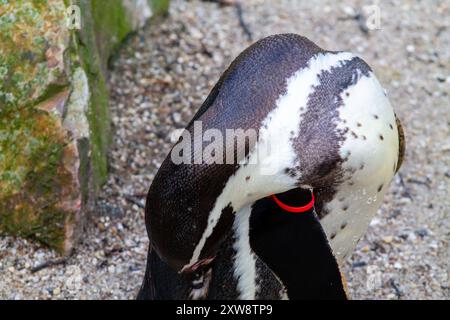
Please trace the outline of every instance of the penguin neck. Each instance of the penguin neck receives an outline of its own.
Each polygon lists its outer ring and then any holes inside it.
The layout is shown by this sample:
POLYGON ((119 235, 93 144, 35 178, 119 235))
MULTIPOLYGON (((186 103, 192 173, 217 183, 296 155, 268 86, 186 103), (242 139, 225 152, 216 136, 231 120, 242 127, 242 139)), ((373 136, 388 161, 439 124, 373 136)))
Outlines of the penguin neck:
MULTIPOLYGON (((289 299, 346 299, 342 276, 337 263, 314 209, 301 213, 293 213, 284 211, 271 199, 266 198, 256 202, 253 206, 250 222, 250 245, 255 253, 272 271, 281 281, 286 288, 289 299)), ((296 205, 307 204, 310 200, 310 196, 306 190, 295 189, 295 192, 278 195, 290 203, 296 205)))

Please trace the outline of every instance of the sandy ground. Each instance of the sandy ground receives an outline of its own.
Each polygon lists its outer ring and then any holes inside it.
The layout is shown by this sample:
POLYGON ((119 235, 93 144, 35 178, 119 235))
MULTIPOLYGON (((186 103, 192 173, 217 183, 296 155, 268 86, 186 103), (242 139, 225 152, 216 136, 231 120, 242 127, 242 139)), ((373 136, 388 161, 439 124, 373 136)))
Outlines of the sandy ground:
MULTIPOLYGON (((345 269, 351 294, 356 299, 449 299, 448 264, 449 217, 450 143, 449 139, 450 37, 450 3, 446 1, 414 1, 394 0, 380 2, 381 28, 364 33, 355 18, 367 2, 351 1, 338 5, 333 1, 271 1, 245 0, 243 7, 243 16, 255 40, 274 33, 292 32, 303 34, 325 49, 353 51, 369 63, 384 86, 406 132, 407 144, 406 158, 402 168, 392 183, 380 209, 354 254, 346 262, 345 269)), ((146 192, 170 145, 170 133, 176 128, 184 127, 223 71, 236 55, 251 43, 240 26, 235 8, 197 1, 173 0, 171 17, 158 26, 150 25, 131 39, 121 52, 111 76, 111 108, 114 130, 114 139, 111 154, 111 174, 86 229, 85 237, 72 256, 63 262, 36 272, 32 269, 48 260, 59 258, 55 253, 29 241, 7 237, 0 238, 0 299, 130 299, 135 297, 143 276, 148 242, 143 220, 143 206, 146 192)))

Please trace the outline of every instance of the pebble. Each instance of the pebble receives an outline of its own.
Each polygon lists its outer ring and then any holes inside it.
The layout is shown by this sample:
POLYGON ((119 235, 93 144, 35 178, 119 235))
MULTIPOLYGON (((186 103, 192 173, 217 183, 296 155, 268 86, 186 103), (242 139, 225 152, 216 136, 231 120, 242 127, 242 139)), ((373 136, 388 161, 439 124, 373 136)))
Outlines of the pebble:
POLYGON ((415 52, 415 49, 414 45, 407 45, 406 47, 406 51, 409 53, 411 53, 415 52))
POLYGON ((174 122, 178 124, 179 123, 182 121, 181 114, 177 112, 173 113, 172 115, 174 122))
POLYGON ((426 237, 428 234, 428 233, 427 229, 417 229, 415 232, 416 234, 422 238, 426 237))
POLYGON ((392 243, 393 239, 393 236, 385 236, 387 237, 383 237, 382 240, 387 244, 388 244, 392 243))

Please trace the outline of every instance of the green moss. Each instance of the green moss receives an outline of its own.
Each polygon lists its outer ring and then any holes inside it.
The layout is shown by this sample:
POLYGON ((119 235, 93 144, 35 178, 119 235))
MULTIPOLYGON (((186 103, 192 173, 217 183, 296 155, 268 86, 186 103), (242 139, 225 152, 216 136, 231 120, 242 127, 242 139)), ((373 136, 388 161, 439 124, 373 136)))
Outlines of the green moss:
MULTIPOLYGON (((54 207, 53 205, 49 205, 38 211, 33 207, 26 205, 19 208, 15 208, 13 213, 10 211, 0 216, 0 234, 10 234, 21 237, 33 239, 55 249, 60 252, 64 252, 65 229, 64 229, 67 213, 54 207)), ((25 199, 17 198, 9 199, 0 205, 2 210, 6 207, 10 207, 19 202, 26 204, 25 199)))
POLYGON ((104 73, 102 69, 103 62, 97 47, 97 39, 95 29, 94 17, 92 13, 91 6, 95 1, 80 0, 75 3, 80 7, 83 18, 83 28, 74 34, 74 42, 75 50, 79 58, 79 63, 85 71, 88 78, 91 97, 87 114, 90 130, 90 138, 92 175, 91 180, 92 188, 96 193, 102 184, 107 180, 107 152, 111 139, 108 90, 106 86, 104 73))
POLYGON ((27 237, 31 237, 61 250, 64 237, 64 219, 67 214, 57 207, 61 187, 68 175, 61 170, 62 153, 65 143, 61 133, 59 119, 42 111, 33 109, 33 105, 48 98, 60 90, 68 82, 61 66, 62 58, 54 48, 65 48, 69 34, 64 28, 64 7, 62 1, 56 0, 19 0, 17 1, 3 1, 0 7, 0 224, 0 232, 27 237), (49 57, 53 63, 48 62, 49 57))
POLYGON ((110 55, 116 52, 122 42, 132 30, 132 24, 122 4, 122 0, 112 0, 108 1, 108 14, 105 14, 105 3, 101 0, 92 0, 91 3, 92 15, 95 33, 96 42, 104 73, 106 73, 107 62, 110 55))
POLYGON ((66 214, 57 208, 61 187, 70 176, 61 169, 62 159, 62 152, 65 145, 64 138, 61 134, 58 122, 53 116, 41 111, 30 108, 26 108, 16 112, 4 114, 0 123, 0 153, 2 157, 0 164, 0 231, 20 236, 31 237, 57 248, 61 248, 64 237, 64 218, 66 214))
POLYGON ((46 54, 48 49, 63 46, 69 34, 64 30, 64 7, 62 1, 55 0, 43 1, 34 0, 30 1, 20 0, 16 1, 6 1, 0 8, 0 110, 13 110, 21 106, 29 104, 43 95, 49 83, 57 82, 65 76, 57 66, 48 64, 46 54))
POLYGON ((95 192, 97 192, 99 188, 107 180, 107 151, 111 142, 111 135, 108 92, 103 77, 90 77, 88 76, 90 83, 95 83, 95 86, 91 87, 91 98, 89 111, 87 115, 90 126, 91 136, 90 135, 91 153, 91 158, 93 170, 93 177, 94 183, 93 187, 95 192))
POLYGON ((89 141, 86 137, 78 140, 77 144, 77 148, 79 153, 80 164, 79 171, 79 176, 81 191, 82 198, 85 203, 82 204, 85 205, 88 198, 89 186, 89 178, 88 174, 89 170, 89 141))
POLYGON ((170 0, 149 0, 150 5, 152 9, 152 12, 154 16, 164 16, 168 14, 169 8, 170 0))

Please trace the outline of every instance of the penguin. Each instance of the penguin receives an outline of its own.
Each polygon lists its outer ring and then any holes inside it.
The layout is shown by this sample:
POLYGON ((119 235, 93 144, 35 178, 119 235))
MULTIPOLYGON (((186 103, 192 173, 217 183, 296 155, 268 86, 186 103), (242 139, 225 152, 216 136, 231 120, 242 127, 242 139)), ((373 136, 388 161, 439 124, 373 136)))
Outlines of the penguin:
POLYGON ((261 39, 242 52, 231 64, 221 77, 171 150, 158 171, 148 191, 145 210, 145 222, 150 242, 145 276, 137 299, 219 299, 223 300, 246 299, 349 299, 345 280, 340 266, 365 232, 380 204, 391 180, 400 167, 404 152, 404 133, 385 92, 369 66, 360 58, 349 52, 324 50, 303 36, 292 34, 278 34, 261 39), (226 152, 214 152, 197 162, 199 147, 206 148, 209 139, 201 139, 195 129, 200 122, 203 130, 211 130, 224 136, 231 130, 256 132, 256 139, 246 139, 244 143, 226 139, 216 141, 226 152), (181 150, 183 162, 173 161, 183 144, 195 147, 181 150))

